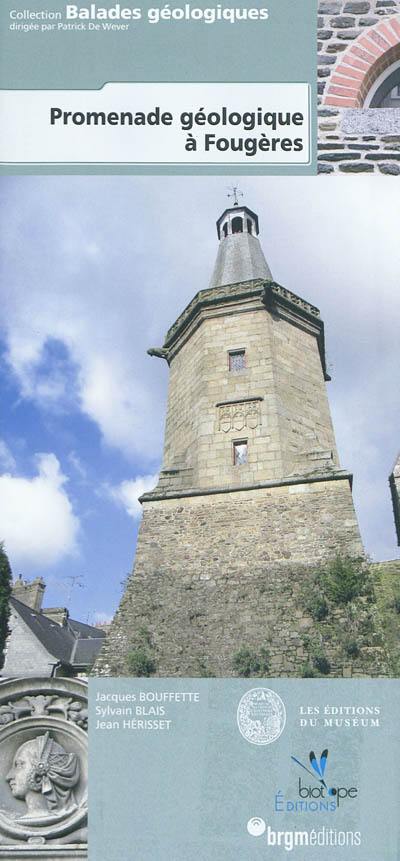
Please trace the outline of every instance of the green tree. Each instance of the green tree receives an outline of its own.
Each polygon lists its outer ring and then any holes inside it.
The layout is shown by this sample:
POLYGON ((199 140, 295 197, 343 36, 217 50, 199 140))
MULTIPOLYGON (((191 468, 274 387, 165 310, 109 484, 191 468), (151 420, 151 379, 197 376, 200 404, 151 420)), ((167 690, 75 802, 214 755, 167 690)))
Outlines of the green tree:
POLYGON ((4 661, 4 652, 8 631, 8 623, 10 608, 9 604, 12 588, 12 573, 10 564, 6 553, 4 549, 3 543, 0 542, 0 669, 3 665, 4 661))
POLYGON ((337 605, 344 605, 349 603, 362 594, 367 585, 367 574, 366 567, 363 560, 353 559, 349 557, 341 557, 337 556, 331 563, 325 576, 325 587, 329 598, 337 605))
POLYGON ((137 677, 148 677, 155 673, 156 669, 156 664, 153 658, 142 646, 138 648, 130 651, 127 656, 127 663, 130 674, 137 677))

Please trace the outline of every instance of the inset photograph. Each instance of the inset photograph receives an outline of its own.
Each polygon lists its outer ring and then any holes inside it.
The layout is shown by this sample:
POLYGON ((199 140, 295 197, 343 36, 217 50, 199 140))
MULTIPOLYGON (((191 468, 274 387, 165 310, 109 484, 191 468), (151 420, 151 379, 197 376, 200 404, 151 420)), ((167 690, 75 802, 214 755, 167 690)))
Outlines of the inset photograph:
POLYGON ((387 175, 400 175, 400 3, 395 0, 320 0, 318 23, 318 89, 319 95, 318 152, 318 170, 320 174, 357 174, 379 173, 387 175))
POLYGON ((2 307, 0 537, 13 574, 3 676, 252 677, 396 677, 399 669, 399 550, 398 246, 399 198, 385 176, 332 182, 328 194, 318 178, 284 177, 227 183, 219 178, 31 177, 3 181, 3 280, 7 287, 2 307))

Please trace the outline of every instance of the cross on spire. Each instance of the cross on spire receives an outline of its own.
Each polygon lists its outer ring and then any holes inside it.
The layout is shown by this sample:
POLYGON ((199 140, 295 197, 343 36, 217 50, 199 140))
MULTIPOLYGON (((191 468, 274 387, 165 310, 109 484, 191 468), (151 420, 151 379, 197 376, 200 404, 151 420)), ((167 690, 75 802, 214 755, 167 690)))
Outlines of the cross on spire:
POLYGON ((230 198, 234 198, 234 206, 238 206, 239 201, 238 200, 239 197, 243 197, 243 192, 240 191, 238 186, 233 186, 228 188, 231 193, 228 193, 227 197, 230 198))

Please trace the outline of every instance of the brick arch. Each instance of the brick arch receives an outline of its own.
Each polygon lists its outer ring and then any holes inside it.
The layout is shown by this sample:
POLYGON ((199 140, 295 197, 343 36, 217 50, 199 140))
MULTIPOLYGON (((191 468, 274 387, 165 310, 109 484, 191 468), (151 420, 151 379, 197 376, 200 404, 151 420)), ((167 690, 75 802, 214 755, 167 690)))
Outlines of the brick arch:
POLYGON ((358 108, 363 107, 367 96, 375 81, 400 58, 400 14, 381 21, 377 24, 361 32, 357 38, 338 59, 323 98, 323 104, 328 106, 358 108))

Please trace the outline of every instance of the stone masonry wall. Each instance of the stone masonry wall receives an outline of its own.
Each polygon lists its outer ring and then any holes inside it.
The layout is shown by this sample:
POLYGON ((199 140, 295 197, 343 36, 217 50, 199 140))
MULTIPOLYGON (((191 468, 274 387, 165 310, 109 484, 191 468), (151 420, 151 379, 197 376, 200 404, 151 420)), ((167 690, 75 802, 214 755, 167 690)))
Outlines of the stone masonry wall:
POLYGON ((374 81, 400 57, 400 0, 320 0, 318 24, 319 160, 319 173, 328 174, 378 173, 395 175, 400 174, 400 109, 386 108, 365 108, 365 99, 374 81))
POLYGON ((174 491, 189 487, 204 488, 240 485, 281 479, 287 476, 314 470, 321 452, 331 468, 339 466, 323 371, 316 335, 266 309, 262 303, 261 294, 254 299, 251 308, 239 301, 222 315, 218 307, 195 331, 171 360, 163 469, 168 473, 161 476, 160 488, 174 491), (232 449, 233 440, 248 439, 248 462, 239 467, 233 464, 232 449), (246 367, 237 373, 229 372, 228 351, 246 349, 246 367))
MULTIPOLYGON (((298 676, 307 657, 306 637, 315 635, 315 623, 304 607, 302 595, 312 571, 340 552, 359 557, 363 553, 348 480, 322 481, 314 483, 146 503, 138 543, 135 568, 95 669, 99 675, 128 675, 127 655, 144 644, 151 650, 158 676, 235 675, 232 662, 235 654, 242 648, 259 651, 266 648, 270 657, 270 676, 298 676)), ((353 662, 338 658, 338 634, 327 625, 323 645, 332 664, 331 675, 384 675, 386 671, 383 650, 377 646, 365 649, 353 662)), ((345 633, 342 623, 340 637, 345 633)))
POLYGON ((394 520, 398 543, 400 547, 400 454, 399 454, 390 476, 389 481, 391 491, 394 520))
POLYGON ((399 678, 400 674, 400 616, 399 612, 400 602, 400 559, 371 564, 371 573, 374 581, 379 613, 382 623, 384 641, 389 657, 390 675, 399 678))

